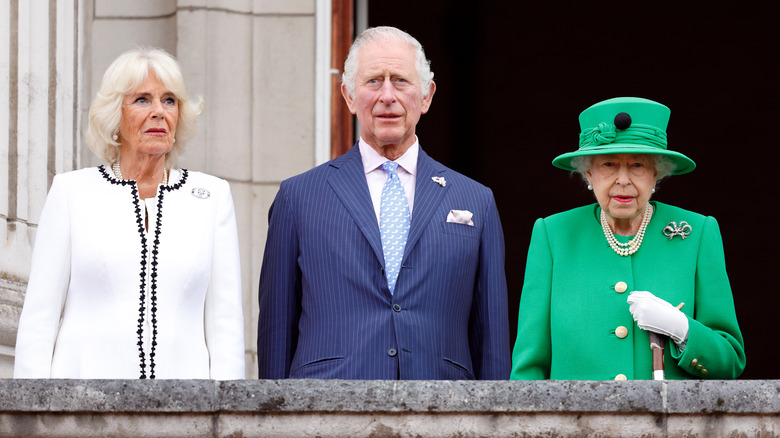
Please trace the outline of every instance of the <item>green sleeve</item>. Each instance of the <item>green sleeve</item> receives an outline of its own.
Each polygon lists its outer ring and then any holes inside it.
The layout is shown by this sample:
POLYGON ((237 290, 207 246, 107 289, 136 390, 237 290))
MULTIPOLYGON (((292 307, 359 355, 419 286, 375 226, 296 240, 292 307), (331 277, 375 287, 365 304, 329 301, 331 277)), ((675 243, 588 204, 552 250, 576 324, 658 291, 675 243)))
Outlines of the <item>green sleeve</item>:
POLYGON ((550 311, 552 278, 552 256, 544 219, 539 219, 535 222, 527 259, 524 283, 519 308, 517 337, 513 351, 511 380, 521 380, 549 379, 550 375, 551 360, 550 311))
POLYGON ((690 374, 700 378, 713 379, 732 379, 738 377, 744 369, 746 363, 743 339, 737 321, 732 294, 726 270, 722 239, 717 222, 713 217, 707 217, 704 223, 701 247, 698 252, 697 268, 695 280, 695 304, 693 317, 689 316, 689 333, 686 349, 681 353, 672 347, 672 355, 678 362, 678 366, 690 374))

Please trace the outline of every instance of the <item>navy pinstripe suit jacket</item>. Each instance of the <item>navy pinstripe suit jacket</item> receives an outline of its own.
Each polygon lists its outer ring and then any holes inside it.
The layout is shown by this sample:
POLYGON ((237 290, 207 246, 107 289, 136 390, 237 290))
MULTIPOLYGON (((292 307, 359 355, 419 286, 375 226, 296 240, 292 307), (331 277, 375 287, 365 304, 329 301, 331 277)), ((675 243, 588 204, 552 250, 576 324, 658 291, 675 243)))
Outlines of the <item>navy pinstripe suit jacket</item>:
POLYGON ((259 286, 258 358, 260 379, 299 378, 372 379, 508 379, 511 366, 503 233, 492 192, 486 187, 438 163, 420 149, 414 207, 405 253, 394 296, 389 291, 383 271, 384 261, 377 218, 372 204, 357 145, 344 155, 283 182, 269 212, 269 227, 259 286), (451 209, 472 211, 474 226, 445 222, 451 209), (446 178, 445 187, 431 180, 435 176, 446 178))

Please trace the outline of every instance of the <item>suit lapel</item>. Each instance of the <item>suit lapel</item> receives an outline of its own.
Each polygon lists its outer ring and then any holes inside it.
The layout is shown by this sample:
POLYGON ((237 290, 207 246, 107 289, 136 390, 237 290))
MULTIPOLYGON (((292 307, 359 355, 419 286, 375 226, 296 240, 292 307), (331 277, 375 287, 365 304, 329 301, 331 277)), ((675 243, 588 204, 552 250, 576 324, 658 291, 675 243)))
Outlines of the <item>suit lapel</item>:
POLYGON ((342 156, 332 161, 330 165, 337 169, 328 180, 329 184, 339 198, 362 232, 371 245, 381 265, 385 263, 381 243, 381 238, 373 205, 368 188, 358 147, 354 146, 342 156))
MULTIPOLYGON (((440 185, 431 179, 435 176, 443 176, 445 168, 428 156, 421 148, 419 152, 417 173, 415 191, 414 209, 412 215, 409 234, 404 253, 404 261, 408 257, 421 235, 428 225, 434 212, 444 197, 449 187, 440 185)), ((441 218, 442 221, 447 218, 441 218)))

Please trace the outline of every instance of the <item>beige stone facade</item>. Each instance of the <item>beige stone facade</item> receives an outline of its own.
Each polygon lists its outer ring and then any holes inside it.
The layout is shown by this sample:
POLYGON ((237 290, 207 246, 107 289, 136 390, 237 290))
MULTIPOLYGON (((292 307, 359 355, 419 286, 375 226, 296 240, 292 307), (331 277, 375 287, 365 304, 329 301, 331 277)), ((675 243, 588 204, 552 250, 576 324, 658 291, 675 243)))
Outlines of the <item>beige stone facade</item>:
POLYGON ((266 233, 268 209, 282 179, 309 169, 329 157, 330 45, 330 0, 0 0, 0 96, 10 97, 0 100, 0 377, 11 377, 17 320, 21 310, 37 223, 53 174, 102 163, 83 144, 87 110, 107 66, 120 52, 135 46, 159 46, 176 55, 182 65, 190 95, 203 97, 206 105, 196 138, 187 146, 182 166, 212 174, 230 181, 236 209, 241 246, 246 332, 247 377, 256 377, 255 331, 257 314, 256 290, 266 233))
POLYGON ((738 437, 775 438, 780 435, 780 380, 717 381, 688 380, 676 381, 387 381, 378 380, 344 381, 309 379, 215 381, 199 380, 135 380, 129 381, 0 379, 0 436, 5 437, 222 437, 336 438, 421 437, 489 437, 493 438, 550 437, 650 437, 738 437))

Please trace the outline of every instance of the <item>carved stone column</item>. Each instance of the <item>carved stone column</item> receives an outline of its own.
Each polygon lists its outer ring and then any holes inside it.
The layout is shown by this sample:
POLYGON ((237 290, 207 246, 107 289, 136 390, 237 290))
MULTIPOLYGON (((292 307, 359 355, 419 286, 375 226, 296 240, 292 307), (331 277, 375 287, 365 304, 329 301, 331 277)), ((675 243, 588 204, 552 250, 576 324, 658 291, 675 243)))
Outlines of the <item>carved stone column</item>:
POLYGON ((0 3, 0 96, 9 96, 0 103, 0 377, 11 377, 17 325, 30 268, 30 259, 39 217, 54 174, 74 169, 78 160, 79 130, 78 102, 80 86, 79 67, 81 54, 80 27, 83 0, 9 0, 0 3))

